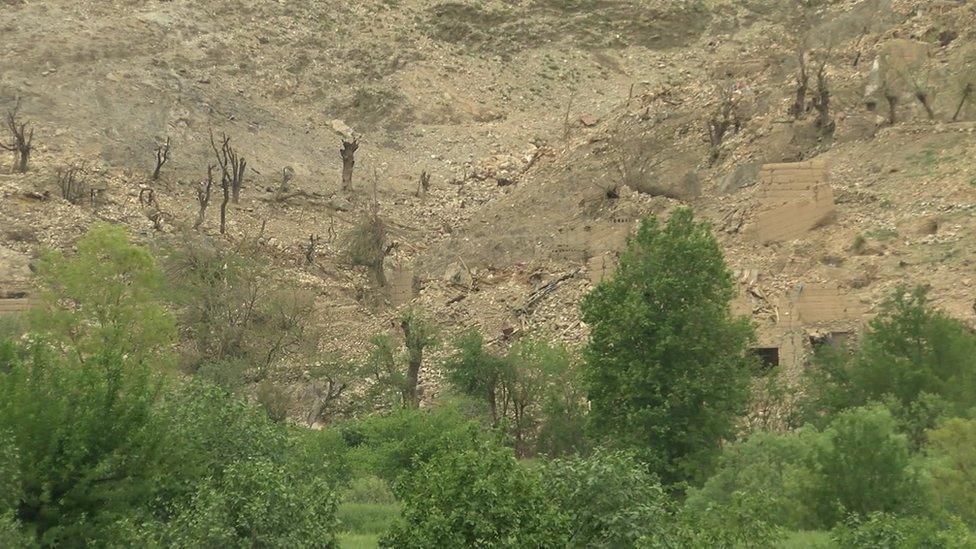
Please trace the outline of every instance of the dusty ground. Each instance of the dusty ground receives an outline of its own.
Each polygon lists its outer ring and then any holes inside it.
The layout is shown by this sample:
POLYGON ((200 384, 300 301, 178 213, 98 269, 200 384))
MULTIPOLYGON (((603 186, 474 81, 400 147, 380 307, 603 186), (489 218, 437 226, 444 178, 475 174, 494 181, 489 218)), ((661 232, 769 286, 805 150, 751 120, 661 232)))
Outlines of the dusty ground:
POLYGON ((970 3, 863 0, 817 2, 803 19, 768 2, 721 0, 673 2, 606 0, 500 2, 377 0, 352 3, 295 0, 117 1, 51 0, 0 4, 0 107, 21 98, 23 114, 35 125, 37 149, 28 174, 7 174, 8 155, 0 163, 0 285, 23 286, 27 262, 43 246, 66 248, 98 218, 123 223, 147 241, 158 235, 137 197, 152 170, 153 144, 169 135, 174 155, 154 189, 164 215, 163 232, 173 234, 193 221, 195 190, 209 160, 207 128, 229 133, 250 163, 241 205, 231 210, 228 236, 218 237, 214 207, 203 230, 215 238, 255 239, 284 276, 315 290, 334 346, 354 352, 396 312, 390 289, 371 288, 366 273, 341 261, 340 239, 367 206, 372 183, 397 245, 386 270, 418 277, 419 294, 413 302, 449 332, 476 323, 492 338, 538 329, 575 344, 586 334, 578 316, 577 301, 597 277, 594 257, 616 250, 639 218, 687 203, 715 222, 732 269, 756 271, 752 289, 772 300, 801 284, 834 282, 869 316, 892 287, 903 282, 931 284, 933 300, 956 317, 973 323, 976 184, 976 106, 967 103, 952 123, 962 79, 973 72, 976 7, 970 3), (747 237, 759 190, 754 174, 760 163, 825 159, 837 204, 833 221, 794 240, 762 246, 747 237), (826 59, 836 130, 832 137, 819 136, 811 113, 795 123, 785 114, 794 88, 797 35, 805 36, 813 59, 826 59), (886 122, 884 106, 867 110, 873 64, 895 48, 923 54, 921 65, 908 67, 932 98, 935 120, 903 89, 896 124, 886 122), (723 142, 718 161, 710 163, 704 128, 722 90, 734 88, 742 127, 723 142), (73 205, 57 196, 55 171, 74 164, 86 166, 86 181, 105 190, 98 204, 73 205), (353 194, 338 193, 340 162, 333 120, 342 120, 361 135, 353 194), (294 167, 296 187, 320 198, 270 201, 284 166, 294 167), (301 250, 311 233, 323 237, 314 265, 306 265, 301 250), (532 292, 568 273, 576 273, 527 308, 532 292), (432 188, 425 200, 414 195, 422 170, 432 172, 432 188))

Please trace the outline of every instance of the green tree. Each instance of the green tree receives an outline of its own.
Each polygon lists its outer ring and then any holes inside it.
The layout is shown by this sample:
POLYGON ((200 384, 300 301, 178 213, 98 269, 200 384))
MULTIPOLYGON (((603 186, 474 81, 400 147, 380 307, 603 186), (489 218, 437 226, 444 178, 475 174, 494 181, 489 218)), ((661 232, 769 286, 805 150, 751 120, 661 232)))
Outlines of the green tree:
POLYGON ((161 433, 151 418, 151 409, 158 392, 158 384, 146 365, 127 365, 115 350, 102 355, 89 354, 82 363, 61 356, 41 341, 21 347, 6 342, 0 365, 0 431, 8 434, 15 452, 18 491, 15 496, 16 518, 27 528, 34 531, 41 545, 83 545, 86 539, 106 539, 113 523, 130 514, 132 508, 140 508, 151 494, 149 476, 165 450, 160 443, 161 433))
POLYGON ((865 517, 876 511, 904 514, 921 512, 924 502, 924 495, 916 472, 911 465, 908 438, 897 432, 894 418, 886 408, 879 406, 847 410, 839 414, 823 432, 824 440, 816 455, 816 478, 809 488, 809 498, 816 505, 823 525, 831 526, 849 514, 865 517))
POLYGON ((727 446, 720 457, 717 471, 701 488, 690 490, 683 507, 699 516, 705 516, 712 510, 742 503, 739 499, 745 495, 761 505, 764 517, 770 524, 792 530, 816 529, 821 525, 815 510, 808 500, 807 489, 815 479, 815 456, 824 436, 814 428, 807 427, 791 433, 758 432, 741 442, 727 446))
POLYGON ((651 470, 668 483, 691 480, 707 472, 718 451, 720 441, 734 434, 734 418, 743 411, 748 399, 750 377, 746 350, 754 334, 746 319, 732 317, 729 306, 735 294, 732 278, 708 223, 694 221, 691 210, 684 208, 674 211, 664 228, 653 218, 645 219, 636 235, 630 239, 615 275, 597 286, 582 302, 583 320, 592 328, 585 354, 585 375, 591 407, 590 425, 593 435, 638 451, 651 470))
POLYGON ((625 452, 598 450, 590 456, 555 460, 544 465, 542 473, 544 491, 569 517, 570 537, 568 546, 573 547, 634 547, 641 538, 660 540, 668 538, 672 520, 669 511, 669 501, 658 480, 648 473, 642 463, 625 452))
POLYGON ((402 353, 400 342, 390 333, 379 334, 370 339, 371 347, 367 363, 367 370, 371 371, 374 383, 374 395, 382 400, 392 401, 407 407, 418 408, 420 403, 420 374, 426 351, 437 345, 436 327, 424 318, 416 311, 411 309, 404 312, 398 319, 399 333, 402 337, 402 353))
POLYGON ((832 530, 831 535, 841 549, 915 549, 919 548, 958 549, 966 549, 976 546, 976 534, 970 531, 957 519, 938 520, 919 516, 901 516, 891 513, 875 512, 865 517, 853 515, 846 521, 832 530))
POLYGON ((404 486, 402 516, 381 541, 382 546, 408 549, 435 547, 566 547, 568 527, 565 516, 553 503, 543 489, 538 477, 521 466, 510 449, 486 443, 481 446, 457 452, 440 453, 404 486))
POLYGON ((510 362, 491 353, 486 347, 482 334, 474 327, 462 333, 454 340, 455 352, 444 361, 443 366, 449 381, 460 393, 478 399, 487 405, 493 426, 497 426, 501 418, 505 413, 503 409, 500 413, 499 407, 503 405, 504 397, 504 380, 510 377, 512 368, 510 362))
POLYGON ((947 421, 937 429, 927 432, 926 452, 930 460, 929 469, 933 485, 933 493, 940 508, 958 516, 972 528, 976 528, 976 420, 956 418, 947 421))
POLYGON ((37 273, 44 287, 41 304, 28 314, 30 330, 48 336, 73 351, 81 360, 111 352, 131 363, 138 363, 152 357, 157 364, 161 363, 160 357, 177 338, 173 317, 162 303, 163 276, 149 250, 130 241, 123 228, 104 224, 96 224, 78 241, 76 253, 68 258, 54 251, 45 251, 38 264, 37 273))
POLYGON ((855 354, 836 352, 819 356, 817 367, 810 372, 810 394, 808 417, 828 419, 840 410, 873 402, 884 402, 895 415, 902 431, 911 434, 913 445, 918 446, 925 430, 934 426, 939 418, 963 415, 976 404, 976 336, 962 323, 933 308, 928 302, 926 288, 919 287, 910 292, 901 287, 884 303, 880 312, 870 323, 855 354))
POLYGON ((448 402, 420 410, 408 409, 396 409, 386 414, 369 416, 359 420, 345 423, 340 428, 347 443, 351 447, 357 461, 370 473, 389 482, 396 491, 429 462, 444 452, 457 453, 476 446, 487 438, 484 427, 471 419, 457 404, 448 402))

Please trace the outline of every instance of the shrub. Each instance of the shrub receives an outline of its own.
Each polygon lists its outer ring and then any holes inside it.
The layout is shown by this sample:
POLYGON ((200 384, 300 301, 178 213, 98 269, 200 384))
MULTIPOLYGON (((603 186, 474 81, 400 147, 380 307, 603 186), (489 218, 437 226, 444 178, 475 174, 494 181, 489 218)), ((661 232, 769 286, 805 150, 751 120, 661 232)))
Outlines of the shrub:
POLYGON ((570 534, 569 545, 573 547, 633 547, 640 538, 665 539, 671 523, 667 498, 657 479, 647 473, 644 466, 630 455, 617 451, 598 450, 592 456, 571 458, 549 462, 542 468, 543 490, 569 517, 570 534))
POLYGON ((68 347, 81 359, 113 353, 134 364, 151 357, 158 364, 177 337, 173 316, 162 304, 163 286, 162 274, 149 250, 131 242, 123 228, 96 223, 77 244, 77 252, 69 258, 52 251, 46 251, 38 265, 37 273, 44 287, 41 305, 28 314, 29 330, 49 336, 54 341, 68 347))
POLYGON ((875 512, 911 513, 921 510, 923 494, 915 472, 910 466, 910 457, 907 437, 896 432, 895 422, 888 410, 879 406, 848 410, 838 415, 823 433, 824 440, 816 455, 818 476, 810 489, 810 498, 816 505, 823 524, 830 526, 849 514, 863 517, 875 512))
POLYGON ((683 507, 676 518, 673 536, 674 542, 668 543, 650 538, 642 539, 642 546, 650 548, 679 547, 734 547, 763 548, 773 546, 775 541, 783 538, 783 531, 769 520, 766 513, 765 498, 751 493, 741 491, 733 493, 728 503, 721 505, 710 505, 702 509, 687 507, 683 507))
POLYGON ((729 446, 723 450, 717 471, 700 489, 691 489, 684 507, 698 515, 706 514, 711 509, 732 505, 736 498, 746 494, 763 504, 765 518, 770 524, 792 530, 820 527, 818 518, 805 493, 813 478, 814 460, 822 435, 814 429, 806 428, 792 433, 784 434, 757 432, 742 442, 729 446))
POLYGON ((11 493, 15 501, 12 506, 24 527, 35 532, 40 544, 82 545, 85 539, 105 539, 112 523, 146 502, 148 484, 146 478, 165 450, 157 444, 160 433, 150 416, 158 385, 146 367, 126 364, 116 352, 105 356, 91 355, 81 364, 59 356, 44 343, 32 343, 18 348, 7 342, 0 356, 0 432, 6 433, 9 441, 5 446, 5 461, 14 460, 13 479, 20 489, 11 493))
POLYGON ((404 505, 401 517, 381 541, 381 546, 403 548, 446 547, 564 547, 567 542, 565 518, 544 491, 538 478, 520 466, 511 450, 486 443, 460 452, 442 453, 433 458, 403 489, 404 505))
POLYGON ((938 521, 922 517, 907 517, 881 512, 875 512, 864 518, 852 517, 832 531, 833 538, 842 549, 914 549, 918 548, 963 549, 976 546, 976 536, 957 520, 938 521))
POLYGON ((486 437, 482 427, 470 418, 464 415, 458 406, 449 403, 430 409, 399 409, 384 415, 370 416, 358 421, 345 423, 341 428, 343 436, 356 455, 356 461, 370 473, 390 483, 395 493, 400 495, 403 484, 423 469, 424 465, 443 453, 457 453, 473 447, 486 437))
POLYGON ((898 420, 913 436, 913 443, 919 445, 922 432, 942 416, 959 415, 976 406, 976 363, 971 359, 976 353, 976 336, 964 324, 931 307, 927 300, 927 291, 920 286, 910 293, 900 287, 883 305, 880 313, 871 321, 858 349, 852 356, 845 353, 830 353, 819 356, 817 367, 811 370, 810 418, 828 416, 846 408, 864 405, 873 401, 887 402, 898 420))
POLYGON ((976 528, 976 420, 956 418, 947 421, 937 429, 927 432, 926 452, 930 460, 929 469, 932 480, 935 499, 941 508, 961 518, 972 528, 976 528))
POLYGON ((707 472, 718 452, 720 441, 734 435, 734 418, 743 411, 749 395, 749 368, 745 352, 753 334, 747 320, 732 317, 729 305, 735 294, 732 278, 708 224, 694 221, 690 209, 677 209, 662 228, 653 217, 644 220, 636 236, 631 238, 614 275, 585 297, 582 304, 583 320, 592 328, 585 354, 585 377, 591 405, 590 419, 591 431, 616 445, 636 449, 649 468, 668 483, 692 480, 707 472))
POLYGON ((318 351, 319 334, 314 330, 314 295, 288 284, 276 281, 270 272, 245 250, 221 249, 203 238, 191 236, 165 251, 165 265, 171 280, 171 293, 179 307, 179 317, 193 344, 193 355, 185 366, 187 370, 198 373, 224 387, 234 389, 248 382, 264 380, 270 369, 287 359, 301 367, 311 362, 318 351))

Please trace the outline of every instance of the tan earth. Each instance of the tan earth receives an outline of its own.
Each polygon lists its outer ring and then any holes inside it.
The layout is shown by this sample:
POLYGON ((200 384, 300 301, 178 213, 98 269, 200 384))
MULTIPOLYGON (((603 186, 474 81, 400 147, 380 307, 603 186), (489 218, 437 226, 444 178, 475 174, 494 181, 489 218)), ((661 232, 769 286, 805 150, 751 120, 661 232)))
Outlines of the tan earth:
MULTIPOLYGON (((685 204, 712 221, 743 291, 735 307, 756 319, 761 341, 794 376, 813 343, 855 332, 898 284, 927 284, 936 304, 957 318, 976 325, 976 162, 976 94, 964 91, 976 81, 976 5, 967 1, 810 0, 802 13, 783 8, 790 3, 753 0, 599 0, 435 1, 177 0, 169 1, 5 0, 0 6, 0 111, 21 103, 21 116, 35 127, 35 150, 27 174, 11 173, 13 156, 4 151, 0 168, 0 297, 30 290, 28 262, 44 247, 67 249, 96 220, 122 223, 145 242, 188 230, 196 214, 196 187, 212 160, 207 130, 227 133, 249 162, 240 204, 229 211, 228 235, 218 235, 217 208, 211 207, 202 230, 213 238, 257 242, 279 275, 316 291, 322 322, 337 349, 360 354, 369 335, 387 329, 398 308, 417 307, 449 333, 477 324, 498 345, 532 330, 579 345, 587 333, 577 311, 581 295, 612 270, 616 254, 640 218, 685 204), (341 240, 371 203, 372 188, 396 245, 386 260, 387 288, 375 288, 364 269, 343 262, 341 240), (352 131, 359 139, 352 193, 340 191, 340 133, 352 131), (56 172, 81 166, 86 195, 74 205, 61 196, 56 172), (813 101, 822 63, 834 132, 821 131, 813 101), (799 116, 790 115, 802 46, 810 87, 799 116), (151 182, 155 145, 170 137, 173 153, 158 182, 151 182), (729 128, 716 148, 709 144, 709 123, 720 121, 723 105, 730 106, 729 128), (291 199, 274 200, 284 167, 292 169, 291 199), (306 264, 304 249, 311 236, 320 237, 313 265, 306 264), (140 204, 140 188, 153 188, 159 209, 140 204), (432 174, 426 197, 417 196, 421 171, 432 174)), ((424 374, 427 397, 437 394, 436 359, 424 374)))

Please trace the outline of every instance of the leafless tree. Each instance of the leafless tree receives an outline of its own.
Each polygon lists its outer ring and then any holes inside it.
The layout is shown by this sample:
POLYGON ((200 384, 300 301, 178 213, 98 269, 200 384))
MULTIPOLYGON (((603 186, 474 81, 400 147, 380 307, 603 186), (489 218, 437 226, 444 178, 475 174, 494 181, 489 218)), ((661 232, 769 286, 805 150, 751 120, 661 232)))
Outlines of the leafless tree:
POLYGON ((225 134, 221 135, 221 145, 218 149, 211 129, 210 136, 210 143, 221 171, 221 180, 220 184, 223 196, 220 208, 220 234, 226 234, 226 213, 227 205, 233 196, 234 203, 237 203, 241 187, 242 187, 246 162, 244 158, 238 154, 230 144, 230 137, 225 134))
POLYGON ((953 123, 957 121, 966 103, 971 100, 976 92, 976 85, 972 82, 966 82, 962 87, 960 95, 960 99, 952 118, 953 123))
POLYGON ((809 76, 806 65, 806 50, 801 46, 797 52, 798 62, 797 77, 797 86, 795 92, 795 98, 793 103, 788 110, 788 114, 794 119, 799 119, 803 117, 806 111, 806 96, 809 86, 809 76))
POLYGON ((732 86, 726 86, 723 91, 719 100, 718 104, 706 123, 707 140, 710 146, 710 164, 714 164, 721 157, 721 146, 729 131, 738 132, 742 124, 737 112, 737 100, 732 86))
POLYGON ((310 265, 314 263, 316 254, 316 248, 321 238, 313 234, 309 236, 309 241, 306 245, 304 249, 304 253, 306 261, 306 264, 310 265))
POLYGON ((347 191, 352 190, 352 184, 353 170, 355 163, 355 153, 359 146, 358 139, 354 138, 350 141, 342 139, 342 148, 338 151, 343 162, 342 173, 342 190, 347 191))
POLYGON ((897 109, 899 98, 897 92, 888 85, 886 84, 883 91, 888 108, 888 123, 893 126, 897 121, 897 109))
POLYGON ((246 160, 244 156, 239 154, 230 144, 231 138, 225 134, 221 135, 221 147, 218 149, 211 130, 210 137, 211 145, 222 173, 221 176, 221 181, 222 189, 226 185, 230 191, 233 203, 238 204, 240 192, 243 186, 246 164, 246 160))
POLYGON ((84 173, 84 166, 71 166, 64 168, 58 168, 56 171, 57 182, 62 198, 73 204, 80 204, 85 197, 89 196, 89 186, 82 176, 84 173))
POLYGON ((828 85, 828 80, 826 72, 827 57, 829 57, 829 51, 819 66, 816 74, 817 82, 817 89, 812 102, 818 114, 816 124, 822 136, 829 136, 833 134, 835 128, 835 124, 830 114, 830 93, 828 85))
POLYGON ((170 148, 171 144, 170 137, 167 136, 164 143, 157 144, 155 151, 156 162, 152 177, 152 181, 158 181, 162 167, 170 158, 170 148))
POLYGON ((210 202, 213 183, 213 172, 214 166, 210 165, 207 169, 207 178, 205 182, 199 183, 196 190, 197 196, 198 210, 196 219, 193 225, 193 230, 199 230, 205 220, 205 216, 206 210, 210 202))
POLYGON ((917 101, 921 104, 926 113, 929 120, 935 120, 935 114, 932 103, 931 93, 927 84, 921 82, 913 75, 911 79, 910 79, 912 87, 912 94, 917 101))
POLYGON ((417 194, 421 199, 425 199, 430 186, 430 175, 425 169, 420 176, 419 184, 417 194))
POLYGON ((274 200, 277 201, 281 201, 285 199, 285 195, 289 189, 289 184, 294 176, 294 169, 290 166, 285 166, 282 170, 282 179, 280 184, 275 193, 274 200))
POLYGON ((14 166, 13 171, 21 173, 27 172, 30 155, 33 149, 33 141, 34 131, 33 126, 29 127, 29 123, 20 121, 18 113, 20 105, 18 100, 17 106, 7 112, 5 119, 6 128, 10 134, 11 141, 7 143, 0 141, 0 148, 14 153, 14 166))

